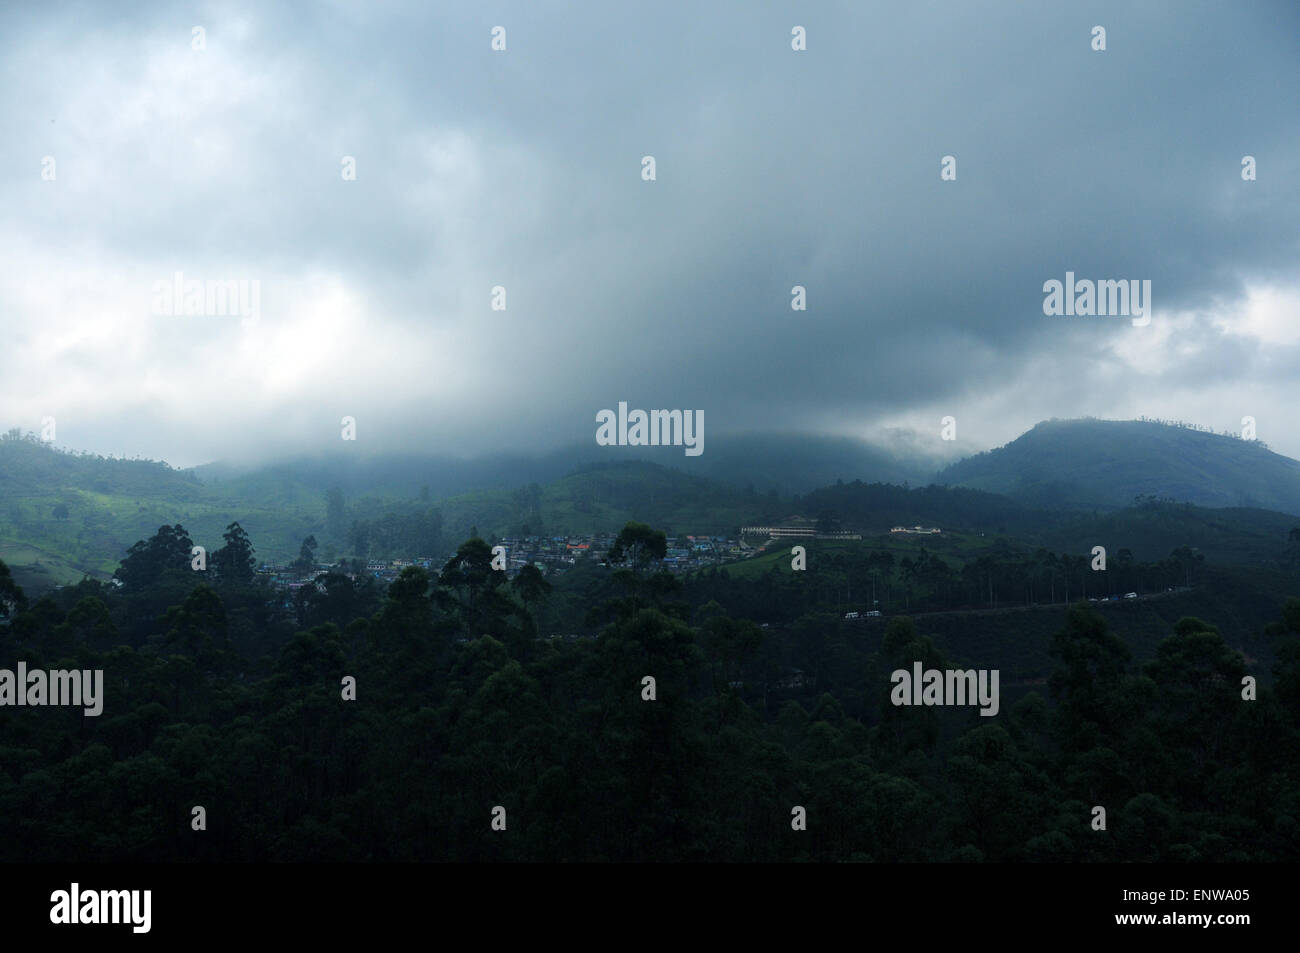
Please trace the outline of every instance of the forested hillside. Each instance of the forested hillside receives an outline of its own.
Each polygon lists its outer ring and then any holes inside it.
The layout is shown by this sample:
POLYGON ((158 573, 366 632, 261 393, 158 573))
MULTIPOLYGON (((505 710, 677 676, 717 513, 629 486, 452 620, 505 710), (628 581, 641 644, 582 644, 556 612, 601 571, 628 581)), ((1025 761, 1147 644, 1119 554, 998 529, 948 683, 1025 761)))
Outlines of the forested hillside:
MULTIPOLYGON (((488 543, 472 538, 436 573, 410 567, 383 593, 363 577, 328 571, 294 606, 285 609, 253 576, 250 540, 233 526, 201 580, 185 561, 189 539, 184 527, 167 527, 132 547, 118 569, 120 588, 87 581, 30 603, 0 563, 0 657, 36 667, 103 669, 106 698, 98 718, 67 708, 0 708, 0 858, 8 861, 267 860, 1296 861, 1300 850, 1300 600, 1279 604, 1253 636, 1274 661, 1243 657, 1210 619, 1133 606, 1150 638, 1125 639, 1126 617, 1079 602, 1048 609, 1049 629, 997 629, 1028 643, 1013 657, 971 627, 924 615, 850 626, 813 600, 779 626, 720 570, 683 582, 650 566, 662 536, 628 526, 617 543, 628 563, 587 577, 582 601, 548 620, 559 593, 537 574, 493 572, 488 543), (974 708, 899 707, 892 701, 890 673, 919 663, 940 669, 964 665, 1001 667, 1007 687, 997 715, 983 718, 974 708), (1090 826, 1098 805, 1107 810, 1109 837, 1090 826), (490 827, 497 808, 505 812, 508 837, 490 827), (790 829, 797 808, 806 812, 806 832, 790 829), (205 830, 192 828, 195 806, 205 808, 205 830), (1242 688, 1246 675, 1261 678, 1257 695, 1242 688)), ((835 580, 812 571, 802 583, 834 600, 835 580)))

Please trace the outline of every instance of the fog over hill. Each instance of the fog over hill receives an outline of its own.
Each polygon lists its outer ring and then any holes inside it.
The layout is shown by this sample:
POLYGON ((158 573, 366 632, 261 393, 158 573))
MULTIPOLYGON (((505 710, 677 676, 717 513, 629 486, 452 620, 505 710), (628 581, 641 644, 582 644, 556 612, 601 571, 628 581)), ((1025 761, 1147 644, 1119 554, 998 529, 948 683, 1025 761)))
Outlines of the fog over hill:
POLYGON ((927 482, 944 459, 942 442, 923 450, 914 436, 896 436, 891 447, 865 440, 812 434, 753 433, 709 436, 705 454, 687 458, 679 447, 639 447, 574 444, 541 454, 497 453, 466 457, 411 451, 403 453, 360 455, 345 448, 331 453, 299 457, 260 467, 231 465, 220 462, 195 467, 192 472, 209 485, 291 482, 322 490, 336 485, 349 494, 387 492, 401 496, 417 496, 425 487, 433 498, 480 489, 505 488, 558 479, 583 464, 616 461, 645 460, 741 488, 753 487, 757 492, 804 493, 839 480, 919 484, 927 482))
POLYGON ((413 498, 426 490, 433 499, 480 489, 509 488, 559 479, 586 463, 643 460, 758 493, 803 494, 841 481, 921 486, 933 482, 1009 495, 1035 507, 1102 509, 1130 506, 1137 496, 1151 496, 1210 507, 1248 507, 1300 514, 1300 462, 1271 451, 1262 443, 1154 421, 1085 419, 1044 421, 1008 444, 944 465, 937 434, 931 449, 913 439, 888 448, 865 440, 810 434, 761 433, 710 438, 706 454, 688 458, 676 447, 609 447, 573 445, 544 454, 491 454, 469 458, 413 453, 363 457, 345 452, 302 458, 271 466, 236 470, 218 464, 195 468, 194 473, 207 483, 242 485, 249 488, 289 482, 320 491, 336 485, 349 494, 374 493, 413 498))

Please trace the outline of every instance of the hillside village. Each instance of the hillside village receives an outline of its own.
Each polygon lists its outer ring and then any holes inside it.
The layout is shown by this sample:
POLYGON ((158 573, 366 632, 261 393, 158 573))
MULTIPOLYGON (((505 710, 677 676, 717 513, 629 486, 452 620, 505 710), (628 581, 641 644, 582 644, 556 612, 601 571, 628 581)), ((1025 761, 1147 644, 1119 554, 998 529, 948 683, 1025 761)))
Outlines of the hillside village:
MULTIPOLYGON (((862 540, 862 534, 848 530, 817 528, 816 521, 800 516, 793 516, 774 526, 748 526, 741 528, 738 536, 686 535, 668 538, 662 568, 669 573, 677 574, 748 558, 765 552, 772 542, 791 539, 862 540)), ((498 538, 491 545, 505 547, 507 562, 507 576, 512 577, 530 563, 545 574, 562 573, 584 561, 592 561, 601 566, 607 565, 606 557, 617 535, 606 533, 593 535, 523 536, 498 538)), ((330 571, 339 571, 355 579, 359 571, 354 562, 343 561, 329 565, 315 565, 308 571, 298 567, 264 564, 257 570, 273 587, 294 591, 330 571)), ((385 585, 396 579, 405 568, 416 565, 436 574, 454 554, 452 550, 438 557, 420 555, 389 560, 367 560, 362 571, 385 585)), ((938 535, 939 529, 916 526, 909 528, 895 527, 889 531, 897 535, 938 535)))
MULTIPOLYGON (((526 565, 532 564, 545 575, 562 573, 584 561, 590 561, 602 566, 607 565, 606 557, 616 538, 614 533, 597 535, 501 537, 492 542, 492 546, 505 546, 508 576, 513 577, 526 565)), ((360 571, 386 585, 396 579, 406 567, 417 566, 437 574, 454 555, 454 550, 440 556, 417 556, 387 560, 367 560, 362 568, 346 560, 328 565, 315 565, 308 570, 293 566, 277 566, 265 563, 258 568, 258 574, 273 587, 293 592, 333 570, 355 579, 360 571)), ((743 540, 720 536, 687 535, 668 538, 666 555, 662 562, 663 570, 676 574, 746 558, 764 550, 750 545, 743 540)))

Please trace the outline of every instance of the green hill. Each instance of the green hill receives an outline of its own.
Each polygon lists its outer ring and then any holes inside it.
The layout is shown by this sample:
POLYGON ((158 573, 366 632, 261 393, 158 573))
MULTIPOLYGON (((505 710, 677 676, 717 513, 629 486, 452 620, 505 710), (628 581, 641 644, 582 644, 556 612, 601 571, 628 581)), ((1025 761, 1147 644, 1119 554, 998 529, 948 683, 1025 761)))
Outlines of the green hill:
POLYGON ((213 548, 221 544, 221 534, 230 522, 239 521, 254 538, 261 558, 289 558, 297 553, 298 542, 320 522, 325 502, 304 497, 287 506, 282 499, 248 497, 206 487, 195 474, 152 461, 115 459, 59 451, 37 440, 8 433, 0 441, 0 558, 10 565, 21 584, 33 591, 76 580, 84 574, 108 579, 126 551, 135 541, 151 536, 162 524, 183 524, 197 544, 213 548))
MULTIPOLYGON (((87 575, 108 579, 130 545, 152 535, 162 525, 183 524, 197 544, 217 548, 226 525, 237 520, 252 537, 259 560, 284 563, 296 556, 303 537, 316 535, 322 556, 353 554, 349 531, 356 522, 373 530, 371 556, 435 555, 469 536, 474 528, 488 536, 529 532, 564 534, 615 532, 628 520, 639 519, 676 532, 723 534, 756 517, 779 518, 790 504, 644 461, 587 464, 549 483, 480 490, 439 499, 422 498, 412 483, 364 487, 354 496, 346 496, 341 519, 329 520, 319 472, 299 478, 282 465, 238 474, 208 472, 212 482, 154 461, 112 459, 59 451, 38 440, 8 435, 0 443, 0 558, 10 565, 22 585, 34 592, 87 575), (417 532, 403 532, 418 523, 417 532)), ((372 476, 391 477, 390 470, 376 469, 372 476)))
MULTIPOLYGON (((24 586, 35 592, 86 574, 108 578, 130 545, 153 534, 160 525, 182 523, 196 543, 215 549, 227 524, 237 520, 251 536, 259 559, 283 564, 296 556, 303 537, 315 535, 325 561, 349 554, 377 557, 440 555, 477 531, 484 536, 613 533, 630 519, 648 523, 671 534, 731 535, 743 524, 774 524, 793 514, 829 521, 861 533, 875 550, 913 551, 923 544, 957 570, 1009 541, 1013 547, 1082 554, 1100 543, 1113 555, 1126 548, 1139 560, 1159 561, 1181 546, 1199 550, 1211 563, 1293 569, 1300 556, 1288 535, 1300 520, 1284 513, 1247 508, 1213 509, 1146 498, 1134 506, 1127 490, 1109 490, 1109 502, 1081 510, 1084 495, 1036 500, 1033 493, 1016 492, 1014 497, 961 486, 906 487, 887 484, 841 483, 798 497, 745 489, 642 460, 587 463, 554 480, 506 485, 439 497, 427 492, 416 471, 369 464, 355 468, 332 513, 327 513, 325 480, 340 473, 330 469, 300 474, 284 465, 237 473, 181 471, 153 461, 109 459, 58 451, 38 441, 9 434, 0 443, 0 554, 24 586), (890 538, 890 526, 919 524, 941 526, 939 538, 890 538)), ((1175 440, 1218 441, 1217 456, 1259 457, 1275 468, 1294 464, 1253 445, 1175 428, 1138 424, 1175 440)), ((1023 440, 1040 431, 1090 432, 1098 422, 1082 422, 1085 427, 1042 425, 1023 440)), ((1123 467, 1137 467, 1136 456, 1123 467)))
POLYGON ((1045 421, 1005 446, 967 458, 940 471, 935 482, 1005 494, 1030 505, 1085 508, 1112 508, 1130 505, 1136 497, 1157 497, 1209 507, 1247 507, 1300 515, 1300 462, 1272 452, 1260 443, 1152 421, 1116 421, 1083 419, 1045 421))

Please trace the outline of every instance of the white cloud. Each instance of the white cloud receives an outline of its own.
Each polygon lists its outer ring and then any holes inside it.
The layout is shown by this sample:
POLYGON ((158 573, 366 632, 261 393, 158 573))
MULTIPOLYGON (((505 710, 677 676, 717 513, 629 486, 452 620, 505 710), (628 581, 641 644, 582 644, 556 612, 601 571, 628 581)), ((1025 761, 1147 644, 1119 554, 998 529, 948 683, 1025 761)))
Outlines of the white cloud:
POLYGON ((1247 287, 1245 299, 1231 308, 1212 314, 1210 318, 1214 326, 1226 334, 1249 338, 1265 346, 1291 347, 1300 344, 1300 287, 1262 286, 1247 287))

